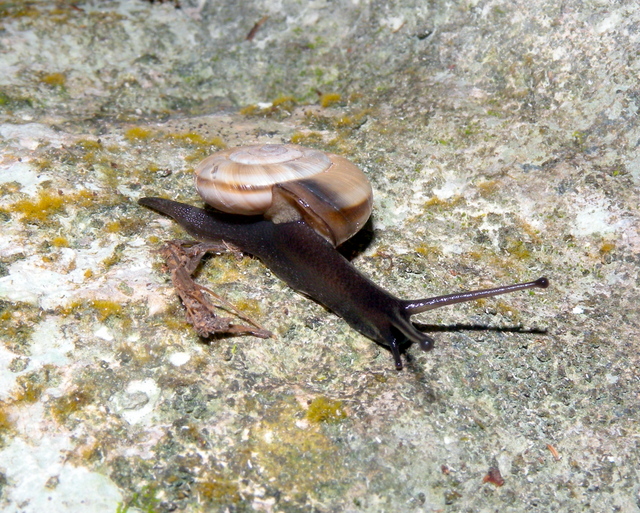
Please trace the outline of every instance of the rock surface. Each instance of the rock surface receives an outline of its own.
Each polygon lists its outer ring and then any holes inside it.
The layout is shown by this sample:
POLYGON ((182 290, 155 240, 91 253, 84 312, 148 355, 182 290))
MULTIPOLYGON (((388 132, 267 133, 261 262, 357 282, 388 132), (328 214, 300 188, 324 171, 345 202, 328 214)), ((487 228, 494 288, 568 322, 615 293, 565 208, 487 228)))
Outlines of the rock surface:
POLYGON ((212 0, 51 2, 36 0, 0 4, 0 506, 4 512, 77 511, 417 511, 616 511, 640 512, 640 369, 639 284, 640 92, 638 88, 640 7, 634 2, 577 1, 362 2, 216 2, 212 0), (267 341, 244 336, 202 342, 187 325, 156 251, 164 240, 186 236, 168 220, 136 206, 143 195, 159 195, 198 204, 190 175, 198 160, 220 147, 257 142, 297 142, 342 154, 359 164, 371 179, 375 193, 374 216, 365 233, 349 246, 357 267, 400 297, 416 298, 549 276, 550 289, 439 309, 418 319, 437 341, 431 353, 409 348, 405 371, 395 372, 389 353, 350 329, 342 320, 287 288, 254 259, 221 254, 206 261, 199 278, 276 335, 267 341))

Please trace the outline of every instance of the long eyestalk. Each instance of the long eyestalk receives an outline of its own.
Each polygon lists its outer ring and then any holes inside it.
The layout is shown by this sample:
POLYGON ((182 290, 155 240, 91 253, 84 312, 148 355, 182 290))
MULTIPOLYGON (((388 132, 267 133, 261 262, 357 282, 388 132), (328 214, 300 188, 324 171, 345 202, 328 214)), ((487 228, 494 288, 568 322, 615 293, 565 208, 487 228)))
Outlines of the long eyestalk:
POLYGON ((409 316, 444 306, 504 294, 526 289, 535 288, 547 288, 549 284, 547 277, 542 277, 534 281, 481 290, 451 294, 436 297, 417 300, 408 300, 403 302, 403 309, 409 316))

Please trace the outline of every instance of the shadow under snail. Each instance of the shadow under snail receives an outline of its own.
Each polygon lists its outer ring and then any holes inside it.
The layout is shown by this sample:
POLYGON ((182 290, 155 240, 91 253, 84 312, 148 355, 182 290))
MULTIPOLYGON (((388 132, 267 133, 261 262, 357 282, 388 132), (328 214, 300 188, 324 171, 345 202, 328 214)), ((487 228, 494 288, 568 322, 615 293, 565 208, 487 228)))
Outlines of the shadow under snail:
POLYGON ((372 207, 372 189, 364 173, 352 163, 343 157, 296 145, 265 144, 227 149, 209 156, 197 166, 195 180, 197 191, 207 204, 216 210, 203 209, 166 199, 153 197, 140 198, 139 203, 171 217, 196 239, 205 242, 226 242, 258 258, 293 289, 309 296, 346 320, 349 325, 367 337, 390 349, 397 369, 402 369, 401 350, 404 345, 415 342, 424 350, 431 349, 435 341, 412 324, 410 316, 443 306, 536 287, 547 288, 548 280, 543 277, 531 282, 415 300, 402 300, 379 287, 357 270, 336 248, 360 230, 370 216, 372 207))

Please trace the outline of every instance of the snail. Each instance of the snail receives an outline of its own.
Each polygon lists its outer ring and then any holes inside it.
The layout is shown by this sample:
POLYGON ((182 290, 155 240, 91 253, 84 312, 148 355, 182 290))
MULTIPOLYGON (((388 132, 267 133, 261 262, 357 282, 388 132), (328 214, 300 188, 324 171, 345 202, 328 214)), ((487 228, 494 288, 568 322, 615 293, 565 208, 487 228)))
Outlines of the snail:
POLYGON ((433 339, 416 328, 410 320, 413 315, 447 305, 532 288, 547 288, 548 280, 543 277, 531 282, 415 300, 402 300, 379 287, 357 270, 336 248, 360 229, 370 216, 372 208, 372 189, 364 173, 355 165, 343 157, 292 144, 266 144, 227 149, 213 154, 202 161, 195 170, 196 190, 212 209, 203 209, 166 199, 154 197, 140 198, 139 204, 170 216, 196 239, 205 242, 226 242, 258 258, 275 274, 294 289, 314 299, 344 319, 350 326, 377 343, 390 349, 397 369, 402 370, 401 351, 406 344, 417 343, 424 350, 432 349, 433 339))

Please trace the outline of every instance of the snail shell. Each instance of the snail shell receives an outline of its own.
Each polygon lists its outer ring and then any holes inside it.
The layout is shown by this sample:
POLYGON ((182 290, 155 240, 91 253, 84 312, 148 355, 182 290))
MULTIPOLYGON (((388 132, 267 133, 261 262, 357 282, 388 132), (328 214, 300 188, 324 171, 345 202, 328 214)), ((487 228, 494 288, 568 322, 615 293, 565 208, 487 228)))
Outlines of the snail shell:
POLYGON ((292 144, 267 144, 232 148, 215 153, 203 160, 196 168, 196 189, 206 203, 223 212, 247 215, 261 215, 275 223, 289 222, 302 219, 336 247, 360 230, 370 216, 372 207, 372 189, 364 173, 352 163, 343 157, 292 144))

